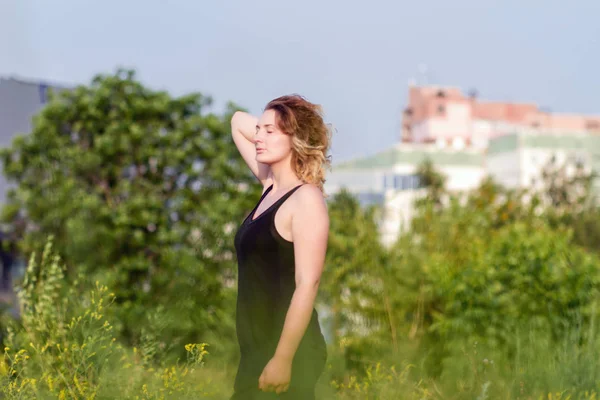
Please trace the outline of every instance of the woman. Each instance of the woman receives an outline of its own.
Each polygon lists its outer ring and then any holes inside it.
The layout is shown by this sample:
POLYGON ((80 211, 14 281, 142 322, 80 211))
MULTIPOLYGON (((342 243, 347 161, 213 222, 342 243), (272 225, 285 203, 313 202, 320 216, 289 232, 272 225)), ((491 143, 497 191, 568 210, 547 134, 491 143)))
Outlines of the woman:
POLYGON ((309 102, 298 95, 280 97, 270 102, 259 119, 242 112, 236 112, 231 121, 233 140, 247 165, 263 186, 263 193, 256 206, 244 221, 236 234, 235 245, 238 261, 238 289, 236 325, 241 357, 235 381, 233 400, 284 399, 315 399, 315 385, 324 367, 327 356, 326 347, 314 306, 326 253, 329 225, 329 219, 323 192, 324 168, 329 165, 328 149, 330 144, 329 131, 322 118, 320 107, 309 102))

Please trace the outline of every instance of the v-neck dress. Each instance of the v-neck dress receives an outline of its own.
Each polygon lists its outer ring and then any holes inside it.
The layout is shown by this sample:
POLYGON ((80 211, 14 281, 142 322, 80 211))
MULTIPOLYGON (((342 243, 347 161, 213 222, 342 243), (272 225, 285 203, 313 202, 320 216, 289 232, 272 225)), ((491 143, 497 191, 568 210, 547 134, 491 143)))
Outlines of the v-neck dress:
MULTIPOLYGON (((263 200, 272 189, 272 184, 261 197, 254 209, 242 223, 235 235, 235 247, 238 264, 238 289, 236 311, 236 327, 241 356, 234 387, 237 393, 258 388, 258 380, 264 368, 275 352, 295 288, 295 270, 294 245, 279 234, 274 223, 276 212, 280 207, 302 184, 290 190, 259 215, 255 216, 256 211, 263 200)), ((290 392, 296 388, 314 389, 316 382, 323 370, 327 357, 326 344, 319 324, 317 311, 313 308, 311 319, 293 360, 290 392)))

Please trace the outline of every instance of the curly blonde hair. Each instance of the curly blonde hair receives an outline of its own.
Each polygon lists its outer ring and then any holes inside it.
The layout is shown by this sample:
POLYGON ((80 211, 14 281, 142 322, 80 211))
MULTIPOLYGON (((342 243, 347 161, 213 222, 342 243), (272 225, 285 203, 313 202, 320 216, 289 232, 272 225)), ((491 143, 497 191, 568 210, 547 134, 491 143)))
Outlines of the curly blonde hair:
POLYGON ((307 101, 303 96, 295 94, 280 97, 273 100, 268 103, 264 110, 274 110, 276 114, 276 122, 279 128, 285 133, 292 136, 292 165, 296 174, 303 182, 315 184, 324 194, 325 169, 331 167, 331 157, 328 153, 331 143, 331 129, 323 120, 322 106, 307 101))

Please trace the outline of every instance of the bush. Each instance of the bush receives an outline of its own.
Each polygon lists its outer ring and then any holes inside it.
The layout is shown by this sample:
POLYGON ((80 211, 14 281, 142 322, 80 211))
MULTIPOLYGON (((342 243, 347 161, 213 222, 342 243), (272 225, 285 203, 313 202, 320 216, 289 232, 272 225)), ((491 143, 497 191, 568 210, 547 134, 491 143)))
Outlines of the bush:
POLYGON ((65 398, 105 399, 126 398, 149 399, 182 398, 208 398, 221 399, 227 395, 228 389, 223 383, 222 373, 205 369, 203 365, 207 352, 205 344, 189 344, 185 346, 187 357, 186 362, 167 365, 156 363, 151 349, 156 349, 156 342, 142 341, 142 348, 127 349, 120 344, 114 334, 113 326, 106 314, 115 299, 106 286, 98 285, 89 292, 75 286, 66 287, 60 257, 52 252, 52 245, 49 240, 38 264, 35 253, 31 257, 22 287, 17 291, 21 304, 21 321, 13 323, 8 330, 4 352, 4 358, 0 366, 2 391, 7 399, 28 399, 65 398))
POLYGON ((517 223, 500 229, 486 246, 481 257, 475 257, 464 265, 451 268, 443 263, 432 265, 431 281, 436 303, 443 305, 433 317, 434 323, 429 327, 430 332, 452 337, 485 337, 497 344, 505 344, 523 327, 551 332, 553 339, 560 340, 568 328, 578 324, 588 325, 598 314, 596 304, 600 298, 600 261, 597 256, 587 253, 573 244, 569 233, 550 230, 546 225, 530 226, 517 223))

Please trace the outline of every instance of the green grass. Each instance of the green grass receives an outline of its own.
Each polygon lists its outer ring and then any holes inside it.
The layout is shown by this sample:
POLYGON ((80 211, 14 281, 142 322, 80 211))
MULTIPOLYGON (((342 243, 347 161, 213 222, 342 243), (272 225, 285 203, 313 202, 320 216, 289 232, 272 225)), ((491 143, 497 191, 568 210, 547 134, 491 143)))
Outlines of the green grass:
MULTIPOLYGON (((206 361, 212 346, 201 343, 185 345, 185 358, 172 363, 171 355, 165 353, 154 335, 146 335, 138 347, 130 348, 121 345, 114 334, 109 311, 115 296, 105 287, 98 284, 91 290, 82 291, 77 283, 66 287, 61 263, 48 243, 38 265, 32 255, 19 295, 22 319, 9 323, 6 332, 4 357, 0 364, 0 389, 6 399, 226 399, 231 395, 235 366, 219 360, 231 359, 230 355, 210 354, 210 362, 206 361)), ((565 337, 554 340, 545 332, 522 326, 523 332, 515 332, 510 342, 497 347, 490 345, 486 338, 445 341, 441 338, 437 348, 442 350, 443 357, 417 339, 404 339, 395 354, 391 345, 381 361, 369 363, 365 370, 350 370, 344 342, 330 345, 328 365, 317 387, 320 399, 362 400, 421 399, 595 399, 600 391, 600 341, 593 322, 585 329, 575 326, 568 327, 565 337), (431 373, 431 360, 439 362, 438 373, 431 373)), ((369 348, 361 348, 360 353, 365 359, 372 353, 369 348)))

